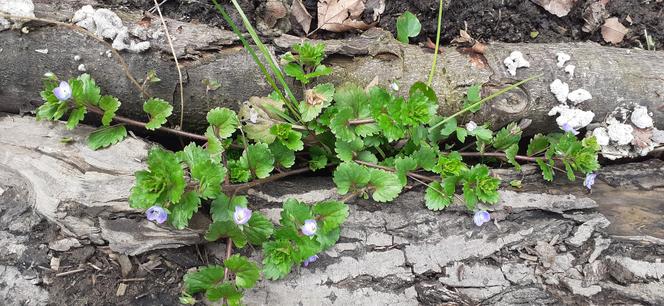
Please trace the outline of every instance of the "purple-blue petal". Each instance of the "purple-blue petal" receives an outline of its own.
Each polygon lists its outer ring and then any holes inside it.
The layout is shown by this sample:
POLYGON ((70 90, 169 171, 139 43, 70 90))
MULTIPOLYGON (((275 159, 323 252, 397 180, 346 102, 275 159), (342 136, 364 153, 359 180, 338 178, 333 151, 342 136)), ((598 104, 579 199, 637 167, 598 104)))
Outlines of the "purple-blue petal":
POLYGON ((234 222, 239 225, 243 225, 247 223, 251 218, 252 214, 252 210, 239 206, 235 206, 235 211, 233 215, 234 222))
POLYGON ((490 214, 486 211, 477 211, 474 215, 473 219, 474 223, 478 226, 480 226, 485 223, 489 221, 490 221, 490 214))
POLYGON ((72 95, 71 87, 70 87, 68 83, 69 82, 61 81, 58 87, 54 88, 53 92, 56 97, 57 98, 62 101, 68 100, 72 95))
POLYGON ((316 221, 312 219, 307 219, 309 220, 305 220, 304 224, 301 228, 302 233, 307 236, 312 236, 316 234, 317 229, 317 225, 316 221))
POLYGON ((319 258, 318 255, 312 255, 303 262, 303 266, 306 267, 310 264, 314 262, 319 258))
POLYGON ((591 189, 595 182, 595 177, 596 179, 597 174, 593 173, 590 173, 586 175, 584 182, 584 186, 589 189, 591 189))
POLYGON ((161 207, 157 206, 151 206, 146 212, 146 216, 149 221, 154 221, 160 224, 164 223, 167 220, 168 216, 167 212, 161 207))

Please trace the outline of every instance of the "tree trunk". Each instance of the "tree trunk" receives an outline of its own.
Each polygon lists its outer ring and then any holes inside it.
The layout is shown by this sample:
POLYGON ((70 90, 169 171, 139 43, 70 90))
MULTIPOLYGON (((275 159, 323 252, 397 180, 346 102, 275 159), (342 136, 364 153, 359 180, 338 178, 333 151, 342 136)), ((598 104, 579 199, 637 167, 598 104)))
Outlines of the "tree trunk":
MULTIPOLYGON (((603 47, 593 43, 537 44, 515 44, 495 43, 487 46, 484 54, 473 53, 463 48, 443 48, 432 86, 440 96, 441 114, 448 115, 460 110, 466 88, 473 84, 484 84, 484 96, 527 77, 542 74, 539 78, 485 105, 472 119, 478 122, 491 122, 495 127, 524 118, 533 119, 532 132, 545 132, 558 129, 555 121, 546 114, 557 102, 548 85, 557 77, 569 84, 571 90, 582 88, 593 94, 593 99, 580 105, 581 109, 595 111, 595 121, 601 120, 616 107, 626 102, 633 102, 649 107, 658 128, 664 128, 664 110, 661 106, 664 98, 664 53, 603 47), (509 75, 502 61, 515 50, 523 52, 531 67, 518 69, 515 77, 509 75), (561 51, 571 55, 571 63, 577 67, 573 78, 556 66, 556 53, 561 51)), ((127 78, 116 60, 105 56, 106 47, 91 38, 73 33, 68 29, 31 22, 29 34, 12 31, 0 32, 0 41, 4 41, 0 62, 0 112, 28 112, 39 104, 40 77, 49 70, 64 78, 81 74, 76 68, 82 63, 101 86, 103 93, 118 96, 123 104, 119 113, 137 119, 147 119, 142 110, 143 97, 127 78), (37 49, 49 49, 48 54, 38 53, 37 49), (81 61, 74 61, 74 55, 81 56, 81 61)), ((248 55, 242 48, 233 45, 232 33, 205 25, 167 20, 183 70, 184 82, 184 127, 192 131, 204 131, 206 111, 215 106, 237 107, 238 103, 256 95, 266 95, 272 90, 248 55), (203 80, 218 80, 222 86, 215 90, 206 90, 203 80)), ((394 40, 388 32, 374 29, 354 38, 326 41, 328 62, 334 69, 334 74, 325 80, 338 84, 354 81, 364 86, 372 82, 386 86, 393 82, 400 84, 400 93, 406 94, 412 82, 426 81, 433 54, 430 50, 414 45, 404 45, 394 40)), ((180 109, 178 75, 163 36, 151 41, 153 47, 145 54, 122 53, 131 71, 140 81, 149 70, 155 70, 161 82, 148 88, 152 95, 172 101, 175 109, 169 124, 178 124, 180 109)), ((67 4, 57 8, 47 4, 36 3, 37 16, 63 20, 71 16, 77 7, 72 7, 69 0, 67 4)), ((279 52, 285 51, 301 38, 285 35, 273 41, 279 52)), ((141 20, 142 16, 122 13, 125 25, 131 26, 141 20)), ((151 31, 158 31, 161 23, 155 18, 147 28, 151 31)))
MULTIPOLYGON (((610 221, 601 213, 603 205, 583 195, 571 195, 563 184, 556 187, 557 194, 547 193, 551 185, 541 186, 541 175, 524 167, 525 173, 504 172, 501 176, 506 182, 511 175, 517 175, 530 190, 518 192, 502 188, 500 203, 490 208, 492 222, 479 227, 472 224, 472 217, 462 205, 452 206, 441 212, 432 212, 423 207, 424 195, 420 188, 406 192, 392 203, 380 204, 365 200, 352 201, 350 217, 343 226, 339 242, 307 268, 298 269, 284 280, 275 282, 263 281, 244 298, 247 304, 289 305, 306 304, 437 305, 448 302, 464 305, 565 304, 664 303, 663 264, 653 260, 652 255, 664 252, 664 240, 658 238, 617 236, 607 231, 610 221)), ((30 208, 61 228, 63 233, 85 244, 108 244, 112 251, 135 255, 158 248, 170 248, 202 242, 200 230, 175 230, 148 222, 140 212, 129 208, 127 200, 133 181, 132 173, 145 167, 146 150, 151 144, 139 139, 129 138, 107 149, 92 152, 85 145, 84 135, 93 129, 84 127, 71 131, 64 129, 64 124, 39 122, 29 117, 3 116, 0 120, 0 243, 9 247, 0 249, 3 258, 20 257, 28 238, 18 233, 29 233, 38 221, 27 212, 30 208), (66 145, 60 141, 64 137, 71 137, 73 141, 66 145)), ((309 203, 337 197, 333 184, 329 178, 302 177, 277 182, 248 191, 252 208, 260 210, 276 223, 280 213, 280 203, 290 197, 309 203)), ((612 166, 600 171, 597 187, 605 180, 618 191, 657 194, 664 183, 664 161, 653 160, 646 163, 612 166)), ((0 294, 14 301, 26 298, 11 287, 0 294)), ((29 285, 29 281, 12 274, 13 268, 0 273, 0 278, 13 278, 29 285)), ((192 225, 196 228, 206 228, 205 218, 198 214, 192 225)), ((632 212, 642 201, 632 200, 625 202, 632 212)), ((47 294, 40 291, 38 299, 47 300, 47 294)), ((255 259, 259 253, 255 250, 247 249, 255 259)), ((617 216, 617 224, 629 218, 617 216)), ((633 231, 649 224, 631 226, 633 231)), ((647 233, 661 235, 661 229, 647 233)), ((74 240, 73 247, 81 246, 74 240)))

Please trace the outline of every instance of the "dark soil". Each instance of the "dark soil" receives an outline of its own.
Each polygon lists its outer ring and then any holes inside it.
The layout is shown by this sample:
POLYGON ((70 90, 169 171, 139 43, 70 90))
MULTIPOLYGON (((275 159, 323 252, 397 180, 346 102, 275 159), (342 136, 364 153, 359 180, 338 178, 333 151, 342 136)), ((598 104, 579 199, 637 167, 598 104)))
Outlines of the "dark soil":
MULTIPOLYGON (((530 42, 541 43, 583 41, 592 41, 605 44, 599 31, 592 33, 586 33, 581 30, 585 22, 582 15, 585 8, 596 0, 580 0, 566 17, 558 17, 551 14, 535 3, 525 0, 491 0, 463 1, 455 0, 444 11, 443 26, 441 39, 443 44, 448 44, 459 35, 459 30, 465 29, 475 38, 485 42, 530 42), (534 39, 530 34, 535 32, 538 34, 534 39)), ((664 47, 664 2, 653 0, 611 0, 606 6, 608 14, 619 19, 630 31, 618 47, 634 47, 645 48, 644 29, 654 38, 657 50, 664 47)), ((438 0, 413 0, 401 1, 387 0, 385 10, 378 25, 395 33, 396 18, 406 11, 411 11, 417 15, 422 24, 422 33, 415 40, 422 42, 428 38, 435 40, 438 9, 438 0)), ((162 5, 164 14, 177 19, 203 22, 228 28, 219 14, 215 11, 211 1, 193 1, 171 0, 162 5)), ((101 0, 112 6, 122 5, 132 9, 146 10, 154 6, 154 2, 150 0, 101 0)), ((250 18, 262 0, 240 0, 240 4, 250 18)), ((316 17, 316 0, 303 0, 312 16, 316 17)), ((318 32, 314 35, 318 38, 330 38, 353 33, 336 34, 332 33, 318 32)), ((235 20, 239 21, 233 7, 225 1, 221 1, 235 20)), ((298 35, 297 27, 290 34, 298 35)))

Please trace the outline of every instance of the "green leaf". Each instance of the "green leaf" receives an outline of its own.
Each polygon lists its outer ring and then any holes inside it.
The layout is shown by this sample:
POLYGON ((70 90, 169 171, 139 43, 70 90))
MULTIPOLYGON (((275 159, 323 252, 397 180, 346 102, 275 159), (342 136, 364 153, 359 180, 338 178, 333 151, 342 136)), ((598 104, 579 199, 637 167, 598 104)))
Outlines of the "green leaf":
POLYGON ((228 305, 239 305, 240 301, 242 297, 242 293, 235 288, 232 283, 224 282, 223 284, 209 288, 206 292, 206 296, 209 301, 213 302, 217 301, 221 299, 226 299, 228 305))
POLYGON ((335 90, 334 85, 329 83, 317 84, 314 88, 305 91, 305 97, 304 101, 301 101, 299 105, 299 111, 301 112, 302 122, 308 122, 314 120, 322 111, 322 110, 330 105, 333 99, 335 90))
POLYGON ((99 106, 104 112, 101 121, 104 126, 108 126, 114 117, 116 112, 120 108, 121 103, 118 99, 114 97, 109 95, 104 95, 99 101, 99 106))
POLYGON ((224 262, 224 266, 235 274, 235 281, 236 285, 240 288, 252 288, 260 277, 260 273, 258 268, 256 264, 252 262, 246 257, 235 254, 228 258, 224 262))
POLYGON ((309 84, 309 80, 305 75, 305 73, 301 65, 300 65, 296 63, 290 63, 285 66, 284 67, 284 72, 289 76, 295 78, 299 81, 306 85, 308 82, 309 84))
POLYGON ((478 202, 478 199, 475 191, 468 182, 463 185, 463 194, 466 205, 469 210, 474 210, 478 202))
POLYGON ((217 283, 223 280, 224 276, 224 267, 217 265, 212 265, 205 267, 199 267, 196 272, 189 272, 183 277, 184 287, 185 291, 190 294, 194 294, 200 292, 205 291, 210 288, 214 287, 217 283))
MULTIPOLYGON (((319 65, 324 58, 325 54, 324 52, 325 48, 325 44, 321 43, 313 44, 308 42, 305 42, 291 46, 294 52, 298 53, 297 60, 300 64, 305 65, 311 67, 315 67, 319 65)), ((290 56, 293 60, 296 58, 291 55, 290 56)))
POLYGON ((218 162, 215 162, 210 159, 208 154, 208 159, 194 164, 191 168, 191 177, 199 182, 198 192, 200 192, 201 196, 206 199, 215 198, 221 193, 221 185, 225 178, 227 173, 226 168, 218 162))
POLYGON ((222 139, 230 137, 235 131, 239 125, 239 121, 237 116, 235 112, 227 108, 219 107, 212 109, 208 112, 206 117, 208 122, 214 129, 217 135, 222 139))
POLYGON ((553 168, 543 160, 538 158, 536 161, 542 172, 543 178, 548 181, 552 181, 553 179, 553 168))
POLYGON ((549 139, 545 136, 541 134, 536 134, 530 141, 530 142, 527 149, 527 155, 530 156, 536 155, 547 150, 548 149, 550 144, 549 139))
POLYGON ((397 39, 404 44, 408 44, 409 40, 409 37, 414 37, 420 34, 421 29, 421 25, 418 19, 413 13, 407 11, 397 18, 396 26, 397 30, 397 39))
POLYGON ((456 130, 456 135, 458 140, 463 143, 468 134, 468 132, 465 128, 459 127, 457 127, 456 130))
POLYGON ((428 103, 433 104, 437 107, 438 103, 438 98, 434 90, 424 82, 418 81, 419 82, 415 82, 410 88, 409 91, 409 95, 412 96, 419 92, 423 94, 428 98, 430 102, 428 103))
POLYGON ((280 142, 274 142, 268 146, 274 157, 276 165, 281 166, 285 168, 291 168, 295 163, 295 155, 294 151, 288 148, 280 142))
POLYGON ((81 75, 75 80, 70 83, 72 90, 72 96, 77 105, 81 106, 87 104, 91 105, 96 106, 101 98, 100 92, 101 92, 100 88, 96 85, 94 79, 92 79, 88 73, 81 75))
POLYGON ((517 155, 519 147, 518 143, 514 143, 516 144, 512 144, 509 148, 504 151, 506 155, 506 157, 509 163, 513 165, 517 171, 521 171, 521 165, 516 161, 515 156, 517 155))
POLYGON ((343 141, 338 139, 335 144, 335 152, 337 153, 337 157, 342 161, 349 162, 355 159, 356 153, 360 152, 364 147, 364 145, 361 139, 358 138, 350 142, 343 141))
POLYGON ((144 103, 143 108, 144 111, 149 114, 150 119, 145 128, 149 130, 153 130, 157 129, 162 126, 166 122, 168 117, 172 114, 173 107, 166 101, 162 99, 158 98, 150 98, 144 103))
POLYGON ((474 113, 480 110, 481 108, 481 104, 475 105, 477 106, 471 107, 471 106, 481 100, 481 84, 476 84, 469 87, 468 87, 466 95, 466 99, 464 102, 463 107, 466 108, 470 107, 469 110, 470 112, 474 113))
POLYGON ((231 198, 226 195, 222 193, 212 202, 210 210, 211 217, 214 222, 233 221, 233 214, 237 205, 246 209, 248 202, 246 196, 235 196, 231 198))
POLYGON ((309 148, 310 158, 308 164, 309 164, 309 168, 313 171, 317 171, 318 170, 323 169, 327 166, 328 162, 328 160, 327 156, 324 151, 324 150, 319 147, 311 147, 309 148))
POLYGON ((391 201, 397 197, 401 193, 402 187, 397 176, 393 173, 387 172, 382 170, 374 169, 370 169, 370 178, 369 185, 374 188, 372 195, 373 200, 379 202, 386 202, 391 201))
POLYGON ((468 132, 471 136, 475 136, 478 140, 489 141, 491 141, 493 133, 492 131, 484 127, 480 126, 479 126, 472 131, 468 131, 468 132))
POLYGON ((358 160, 371 163, 376 164, 378 163, 378 159, 375 154, 370 151, 366 150, 359 152, 357 156, 357 160, 358 160))
POLYGON ((437 173, 444 177, 452 176, 456 176, 467 170, 467 165, 463 161, 462 156, 457 151, 453 151, 448 154, 441 154, 435 167, 433 167, 433 172, 437 173))
POLYGON ((170 214, 168 220, 174 227, 178 229, 182 229, 186 228, 190 220, 193 215, 198 210, 201 201, 197 194, 193 192, 185 192, 178 203, 170 207, 170 214))
POLYGON ((365 187, 369 183, 371 176, 368 169, 365 167, 353 162, 344 162, 337 167, 333 175, 333 180, 336 184, 338 193, 343 195, 351 191, 355 191, 365 187))
POLYGON ((443 124, 443 128, 439 131, 442 136, 448 137, 449 136, 456 131, 457 131, 457 122, 456 118, 453 117, 443 124))
POLYGON ((283 209, 281 213, 280 223, 282 226, 291 225, 299 225, 303 224, 305 220, 314 218, 309 205, 300 202, 294 199, 290 198, 283 204, 283 209))
POLYGON ((276 124, 271 127, 270 132, 275 135, 277 140, 284 145, 289 149, 295 151, 301 151, 304 147, 303 141, 301 139, 303 135, 299 132, 293 130, 291 124, 276 124))
POLYGON ((266 279, 275 280, 285 277, 291 270, 294 263, 293 256, 293 249, 291 243, 287 240, 276 240, 274 241, 270 241, 263 244, 263 274, 266 279))
POLYGON ((419 168, 422 168, 427 171, 432 171, 435 166, 438 159, 438 154, 437 150, 427 144, 428 145, 422 145, 419 150, 413 153, 412 156, 417 162, 419 168))
POLYGON ((247 244, 247 240, 244 234, 240 228, 232 221, 222 221, 218 222, 215 222, 210 225, 206 234, 205 239, 209 241, 215 241, 223 237, 228 237, 232 239, 234 245, 238 248, 242 248, 247 244))
POLYGON ((241 160, 228 160, 228 169, 230 174, 230 178, 231 182, 238 183, 244 183, 248 182, 251 178, 252 174, 246 162, 241 160))
POLYGON ((505 151, 513 145, 518 143, 521 139, 522 131, 516 123, 511 123, 497 132, 492 144, 494 148, 501 151, 505 151))
POLYGON ((124 125, 115 125, 117 126, 103 127, 98 129, 91 133, 88 137, 88 146, 93 150, 104 148, 117 143, 124 139, 128 135, 124 125))
POLYGON ((340 225, 344 223, 347 218, 349 214, 349 206, 339 201, 329 200, 327 201, 320 202, 314 205, 312 210, 314 215, 317 215, 318 217, 320 227, 319 229, 322 233, 326 233, 334 229, 339 228, 340 225))
POLYGON ((155 204, 178 203, 183 195, 185 187, 184 172, 174 153, 158 148, 154 148, 149 151, 148 156, 148 170, 137 171, 135 174, 136 178, 136 183, 129 198, 130 206, 134 208, 147 209, 155 204))
POLYGON ((69 115, 68 122, 67 120, 66 128, 71 130, 75 128, 81 120, 83 120, 85 115, 87 112, 87 110, 85 106, 81 106, 74 108, 69 115))
POLYGON ((436 181, 431 183, 430 183, 425 193, 425 204, 427 208, 434 211, 438 211, 444 209, 452 203, 452 195, 448 195, 443 188, 440 182, 436 181))
POLYGON ((258 212, 253 212, 250 219, 248 223, 242 227, 242 231, 243 231, 248 241, 252 244, 256 245, 260 245, 264 242, 268 240, 272 235, 274 231, 274 227, 271 221, 262 214, 258 212))
POLYGON ((397 176, 402 187, 407 184, 407 177, 408 173, 417 169, 418 167, 417 161, 411 157, 400 157, 395 159, 395 163, 394 164, 396 171, 397 176))
POLYGON ((246 164, 253 174, 258 178, 263 178, 268 177, 274 168, 274 157, 270 151, 268 145, 264 143, 260 143, 258 144, 254 144, 248 145, 247 150, 244 151, 241 158, 241 162, 246 164))

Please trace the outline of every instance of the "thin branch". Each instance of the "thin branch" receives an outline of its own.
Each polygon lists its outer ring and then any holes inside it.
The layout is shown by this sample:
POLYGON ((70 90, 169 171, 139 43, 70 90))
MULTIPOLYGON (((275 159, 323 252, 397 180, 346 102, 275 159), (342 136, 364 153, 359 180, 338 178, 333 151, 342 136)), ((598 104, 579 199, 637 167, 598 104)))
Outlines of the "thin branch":
MULTIPOLYGON (((271 182, 290 176, 308 172, 311 171, 309 167, 305 167, 303 168, 297 169, 275 174, 265 178, 252 181, 247 183, 239 184, 235 184, 222 186, 223 191, 228 193, 229 192, 237 192, 249 189, 259 185, 265 184, 271 182)), ((326 166, 330 166, 333 164, 329 164, 326 166)))
POLYGON ((358 119, 350 120, 348 123, 348 125, 359 125, 366 124, 375 123, 375 120, 372 118, 369 118, 365 119, 358 119))
MULTIPOLYGON (((161 127, 156 130, 196 140, 207 141, 207 137, 202 135, 191 133, 184 131, 165 127, 161 127)), ((144 127, 146 127, 146 123, 139 121, 116 115, 113 119, 115 121, 136 127, 138 127, 148 130, 144 127)), ((101 115, 105 114, 102 110, 96 107, 88 105, 87 107, 89 111, 101 115)))
POLYGON ((179 126, 181 130, 183 125, 184 109, 184 102, 183 81, 182 74, 180 66, 178 60, 177 55, 173 46, 171 37, 168 30, 166 23, 161 12, 160 5, 157 0, 154 0, 155 6, 158 13, 164 30, 166 35, 167 41, 171 50, 177 70, 178 74, 180 91, 180 119, 179 126))
MULTIPOLYGON (((471 157, 490 157, 507 158, 506 154, 505 153, 497 152, 462 152, 458 153, 462 156, 471 157)), ((531 162, 535 162, 539 159, 542 159, 538 157, 533 157, 518 155, 516 155, 514 159, 519 160, 531 162)))
MULTIPOLYGON (((228 237, 226 242, 227 244, 226 252, 224 261, 228 260, 231 257, 232 253, 232 238, 228 237)), ((228 266, 224 270, 224 281, 228 280, 230 278, 228 266)))
MULTIPOLYGON (((396 172, 396 169, 379 165, 359 160, 355 160, 356 163, 364 165, 370 167, 387 171, 392 172, 396 172)), ((430 177, 412 172, 408 172, 407 175, 408 176, 412 178, 430 182, 435 181, 435 179, 430 177)))
POLYGON ((60 26, 68 28, 83 34, 90 37, 94 39, 108 48, 112 53, 121 65, 127 77, 142 94, 146 98, 151 96, 132 75, 123 57, 113 48, 111 44, 107 42, 93 33, 81 27, 76 25, 58 21, 40 18, 30 17, 26 17, 18 16, 7 14, 0 12, 0 17, 21 20, 33 21, 37 21, 60 26))

